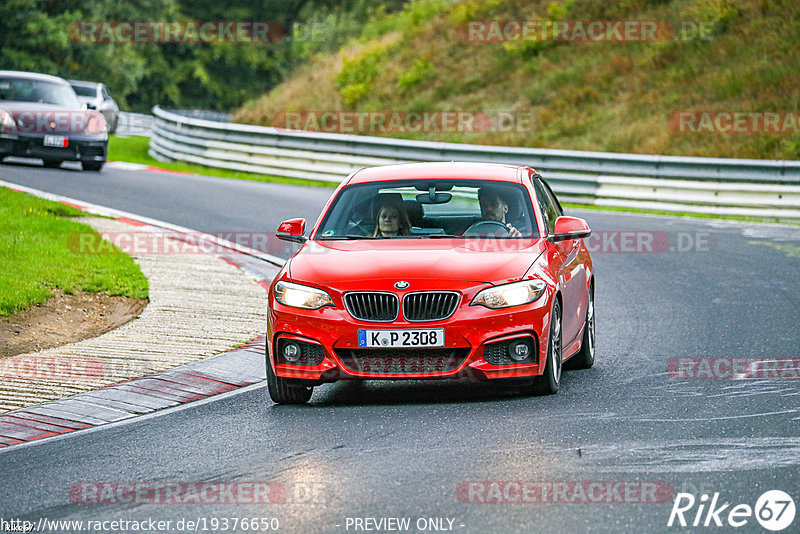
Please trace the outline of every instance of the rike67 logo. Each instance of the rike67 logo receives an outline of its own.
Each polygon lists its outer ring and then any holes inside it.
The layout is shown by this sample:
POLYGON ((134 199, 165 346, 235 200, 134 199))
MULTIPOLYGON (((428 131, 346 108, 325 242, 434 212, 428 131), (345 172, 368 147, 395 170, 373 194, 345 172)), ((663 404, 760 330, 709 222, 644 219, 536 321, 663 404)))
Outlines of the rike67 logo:
POLYGON ((678 493, 675 498, 667 526, 694 527, 728 527, 738 528, 749 524, 753 518, 765 529, 777 532, 785 529, 794 523, 796 511, 794 500, 786 493, 779 490, 771 490, 762 494, 757 500, 754 507, 744 503, 733 505, 728 502, 720 502, 720 493, 714 493, 712 497, 704 493, 698 500, 692 493, 678 493))

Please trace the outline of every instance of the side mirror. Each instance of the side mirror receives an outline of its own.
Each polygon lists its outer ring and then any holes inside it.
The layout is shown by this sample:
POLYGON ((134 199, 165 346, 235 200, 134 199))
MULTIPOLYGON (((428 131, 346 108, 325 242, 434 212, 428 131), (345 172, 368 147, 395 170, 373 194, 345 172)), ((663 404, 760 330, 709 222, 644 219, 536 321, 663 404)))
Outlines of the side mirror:
POLYGON ((566 216, 562 216, 557 218, 554 229, 554 234, 550 236, 549 241, 554 242, 585 238, 591 236, 591 230, 585 220, 579 218, 566 216))
POLYGON ((306 220, 302 218, 297 218, 284 221, 279 225, 278 230, 276 234, 277 238, 287 241, 294 242, 302 244, 308 239, 303 236, 306 220))

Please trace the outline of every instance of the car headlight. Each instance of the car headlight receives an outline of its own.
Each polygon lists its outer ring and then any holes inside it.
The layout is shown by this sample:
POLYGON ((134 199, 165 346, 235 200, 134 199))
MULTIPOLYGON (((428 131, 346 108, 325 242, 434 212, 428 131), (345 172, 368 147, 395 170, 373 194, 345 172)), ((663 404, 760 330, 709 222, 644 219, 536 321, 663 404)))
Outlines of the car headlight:
POLYGON ((538 279, 532 279, 489 288, 483 290, 477 294, 470 305, 482 305, 488 308, 495 309, 504 308, 526 304, 536 301, 544 292, 547 286, 545 281, 538 279))
POLYGON ((105 120, 101 113, 91 113, 88 120, 87 125, 85 129, 85 133, 101 133, 107 131, 107 125, 105 120))
POLYGON ((315 310, 325 306, 333 306, 334 304, 332 299, 328 293, 319 289, 289 282, 282 282, 275 285, 275 297, 277 301, 284 305, 299 308, 315 310))
POLYGON ((13 117, 10 113, 5 110, 0 110, 0 131, 7 132, 13 132, 17 130, 17 126, 15 121, 13 117))

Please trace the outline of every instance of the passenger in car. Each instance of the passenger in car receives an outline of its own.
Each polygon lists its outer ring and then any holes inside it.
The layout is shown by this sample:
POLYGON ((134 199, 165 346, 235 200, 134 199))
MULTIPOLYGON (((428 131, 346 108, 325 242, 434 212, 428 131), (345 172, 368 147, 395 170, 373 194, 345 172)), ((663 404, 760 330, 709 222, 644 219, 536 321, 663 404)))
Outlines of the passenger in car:
POLYGON ((495 221, 503 223, 508 229, 510 237, 521 237, 521 232, 516 228, 506 221, 506 215, 509 210, 508 204, 499 192, 494 189, 482 188, 478 192, 478 197, 482 219, 488 221, 495 221))
POLYGON ((375 224, 375 230, 373 234, 374 237, 392 237, 396 236, 407 235, 411 226, 408 218, 401 204, 394 202, 385 202, 380 207, 377 212, 375 224))

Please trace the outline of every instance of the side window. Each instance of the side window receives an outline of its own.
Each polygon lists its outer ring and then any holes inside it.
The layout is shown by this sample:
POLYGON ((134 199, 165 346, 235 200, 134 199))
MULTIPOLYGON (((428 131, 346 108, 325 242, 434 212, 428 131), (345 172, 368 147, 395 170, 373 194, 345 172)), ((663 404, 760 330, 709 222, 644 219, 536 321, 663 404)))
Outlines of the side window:
POLYGON ((104 100, 106 100, 110 99, 110 96, 108 91, 106 87, 105 86, 101 86, 101 95, 104 100))
POLYGON ((533 183, 536 193, 538 204, 543 215, 548 234, 553 234, 556 220, 560 214, 560 209, 552 196, 540 180, 534 179, 533 183))
POLYGON ((563 209, 556 197, 550 185, 543 181, 542 181, 548 197, 549 201, 552 205, 558 217, 563 215, 563 209))

